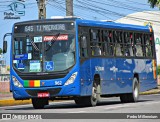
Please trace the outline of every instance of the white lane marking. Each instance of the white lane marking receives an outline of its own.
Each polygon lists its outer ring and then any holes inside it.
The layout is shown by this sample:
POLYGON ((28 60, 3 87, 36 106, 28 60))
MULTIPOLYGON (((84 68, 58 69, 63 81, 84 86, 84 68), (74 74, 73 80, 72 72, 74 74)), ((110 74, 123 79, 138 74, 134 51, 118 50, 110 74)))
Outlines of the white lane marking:
POLYGON ((66 112, 69 113, 85 113, 87 111, 73 111, 71 112, 66 112))
POLYGON ((51 101, 49 102, 57 104, 60 103, 73 103, 73 101, 71 100, 67 101, 60 101, 58 102, 51 101))
POLYGON ((0 107, 0 109, 4 109, 17 107, 23 107, 32 105, 33 104, 29 104, 25 105, 21 105, 9 106, 0 107))
POLYGON ((156 102, 158 101, 154 102, 149 102, 144 104, 150 105, 148 104, 157 104, 158 103, 159 105, 160 101, 156 102))
MULTIPOLYGON (((8 106, 0 107, 0 109, 5 109, 17 107, 16 108, 24 107, 27 106, 25 107, 32 106, 32 104, 25 104, 27 105, 22 105, 8 106)), ((51 104, 48 105, 60 104, 67 103, 65 104, 69 103, 72 103, 72 101, 62 101, 64 102, 60 101, 58 102, 50 101, 51 104)))
POLYGON ((108 106, 107 108, 103 108, 107 110, 108 109, 112 109, 123 108, 127 107, 140 106, 143 104, 144 105, 158 104, 160 104, 160 101, 156 102, 158 101, 154 102, 146 102, 145 104, 140 102, 139 101, 139 105, 137 101, 137 103, 129 103, 118 105, 108 106))
POLYGON ((129 105, 119 105, 117 106, 113 105, 115 106, 110 106, 106 108, 103 108, 107 110, 108 109, 115 109, 120 108, 129 107, 129 105))

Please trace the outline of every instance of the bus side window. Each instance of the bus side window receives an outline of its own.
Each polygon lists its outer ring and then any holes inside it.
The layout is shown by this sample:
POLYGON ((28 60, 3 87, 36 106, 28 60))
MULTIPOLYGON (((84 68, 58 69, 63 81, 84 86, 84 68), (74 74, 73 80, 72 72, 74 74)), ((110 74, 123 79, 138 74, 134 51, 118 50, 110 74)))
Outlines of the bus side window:
POLYGON ((153 48, 152 41, 152 36, 148 34, 145 34, 145 42, 144 40, 145 45, 145 49, 146 57, 152 57, 152 54, 153 50, 152 52, 153 48))
POLYGON ((122 32, 118 31, 114 31, 114 35, 115 47, 115 55, 118 56, 123 56, 123 50, 122 37, 122 32))
POLYGON ((104 55, 109 56, 113 56, 113 49, 112 36, 112 32, 107 30, 105 31, 103 31, 103 40, 104 46, 103 44, 104 48, 104 55))
POLYGON ((87 37, 86 36, 82 36, 80 41, 81 45, 80 43, 81 47, 81 53, 82 57, 87 57, 88 56, 87 47, 87 37))
POLYGON ((134 55, 133 52, 133 33, 128 32, 124 32, 124 55, 127 56, 133 56, 134 55))
POLYGON ((91 38, 90 42, 91 48, 91 53, 93 56, 97 56, 102 55, 102 46, 100 45, 102 45, 100 41, 100 36, 99 38, 100 33, 99 30, 94 29, 96 30, 94 30, 92 29, 90 30, 91 34, 91 38))
POLYGON ((142 35, 137 33, 136 35, 135 33, 135 53, 137 57, 142 57, 143 55, 143 48, 142 35))

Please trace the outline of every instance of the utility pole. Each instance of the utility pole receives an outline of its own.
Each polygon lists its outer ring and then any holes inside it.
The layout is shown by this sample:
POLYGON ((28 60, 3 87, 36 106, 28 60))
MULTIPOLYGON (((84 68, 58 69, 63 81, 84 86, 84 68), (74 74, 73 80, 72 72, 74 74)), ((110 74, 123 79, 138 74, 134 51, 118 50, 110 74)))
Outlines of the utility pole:
POLYGON ((66 0, 66 16, 73 16, 73 0, 66 0))
POLYGON ((46 0, 35 0, 37 1, 39 12, 38 10, 39 15, 39 19, 46 19, 46 0))

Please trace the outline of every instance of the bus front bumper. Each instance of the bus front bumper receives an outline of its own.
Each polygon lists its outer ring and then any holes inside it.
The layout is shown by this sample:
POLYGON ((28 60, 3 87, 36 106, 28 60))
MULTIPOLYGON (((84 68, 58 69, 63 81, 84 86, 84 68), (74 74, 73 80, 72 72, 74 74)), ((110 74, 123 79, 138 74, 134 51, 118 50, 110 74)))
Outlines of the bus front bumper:
POLYGON ((13 96, 15 100, 23 100, 32 98, 36 98, 40 97, 37 95, 40 93, 48 93, 49 96, 46 98, 51 99, 52 99, 56 97, 74 96, 79 96, 80 94, 80 89, 73 85, 69 85, 67 86, 63 87, 65 86, 50 87, 46 87, 32 88, 18 88, 18 87, 13 90, 13 96))

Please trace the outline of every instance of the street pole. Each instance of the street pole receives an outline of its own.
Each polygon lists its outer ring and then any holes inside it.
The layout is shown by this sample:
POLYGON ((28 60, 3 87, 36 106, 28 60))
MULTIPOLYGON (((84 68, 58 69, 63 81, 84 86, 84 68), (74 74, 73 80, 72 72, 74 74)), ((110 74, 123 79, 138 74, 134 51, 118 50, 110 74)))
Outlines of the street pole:
POLYGON ((66 16, 73 16, 73 0, 66 0, 66 16))
POLYGON ((46 0, 37 0, 38 7, 39 11, 38 10, 39 17, 38 15, 39 19, 46 19, 46 0))

